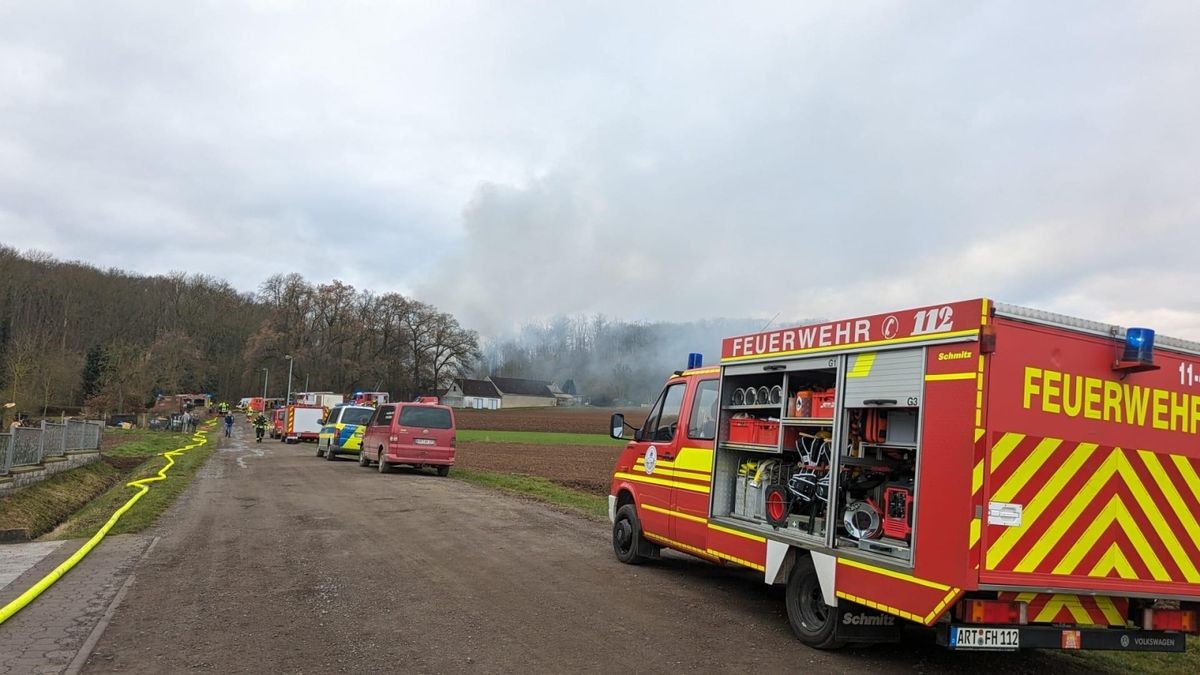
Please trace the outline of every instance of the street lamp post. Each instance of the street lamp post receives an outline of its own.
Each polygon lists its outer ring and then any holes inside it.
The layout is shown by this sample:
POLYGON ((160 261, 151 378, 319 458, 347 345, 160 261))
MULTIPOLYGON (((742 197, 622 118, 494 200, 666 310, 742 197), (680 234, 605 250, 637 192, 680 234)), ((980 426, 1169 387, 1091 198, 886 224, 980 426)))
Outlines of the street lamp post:
POLYGON ((287 393, 285 397, 285 405, 290 404, 292 374, 293 358, 290 354, 285 356, 289 363, 288 372, 287 393))

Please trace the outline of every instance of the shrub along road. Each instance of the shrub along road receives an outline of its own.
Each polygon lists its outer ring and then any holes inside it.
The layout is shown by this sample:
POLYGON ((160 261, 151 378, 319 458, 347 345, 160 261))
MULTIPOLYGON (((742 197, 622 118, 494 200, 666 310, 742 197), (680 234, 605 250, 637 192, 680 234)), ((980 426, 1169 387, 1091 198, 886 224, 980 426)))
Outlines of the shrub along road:
POLYGON ((349 459, 332 463, 315 458, 313 445, 255 444, 248 430, 216 452, 156 531, 163 539, 137 569, 135 580, 87 664, 88 672, 176 672, 194 669, 221 672, 553 672, 684 669, 711 672, 822 670, 868 672, 954 671, 970 668, 999 672, 1071 671, 1044 655, 951 654, 919 640, 900 646, 831 653, 813 651, 792 640, 779 591, 763 585, 754 573, 723 569, 679 555, 636 569, 617 563, 611 554, 608 525, 460 481, 409 471, 384 476, 349 459))

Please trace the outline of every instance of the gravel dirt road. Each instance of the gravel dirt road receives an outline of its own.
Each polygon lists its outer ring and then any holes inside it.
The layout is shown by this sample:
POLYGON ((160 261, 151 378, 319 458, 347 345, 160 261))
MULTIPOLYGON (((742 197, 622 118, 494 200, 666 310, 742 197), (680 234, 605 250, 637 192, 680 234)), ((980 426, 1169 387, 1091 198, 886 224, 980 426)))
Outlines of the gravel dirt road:
POLYGON ((780 591, 763 585, 755 573, 721 568, 683 556, 669 555, 654 565, 630 568, 613 560, 607 525, 427 473, 403 472, 383 476, 350 460, 328 462, 315 458, 313 445, 254 444, 250 430, 240 427, 156 528, 162 541, 138 567, 132 585, 85 667, 85 672, 591 672, 687 670, 706 672, 935 672, 974 669, 983 672, 1069 671, 1045 655, 953 654, 934 647, 919 634, 902 646, 825 653, 798 645, 788 630, 780 591))

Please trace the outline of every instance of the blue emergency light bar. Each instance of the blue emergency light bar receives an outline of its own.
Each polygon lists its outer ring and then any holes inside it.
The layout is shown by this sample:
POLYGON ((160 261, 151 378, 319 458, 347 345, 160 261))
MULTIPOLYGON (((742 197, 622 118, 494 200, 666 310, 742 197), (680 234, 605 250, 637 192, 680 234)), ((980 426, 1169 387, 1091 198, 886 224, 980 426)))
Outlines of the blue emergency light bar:
POLYGON ((1128 328, 1126 334, 1124 351, 1122 361, 1135 361, 1146 364, 1153 364, 1153 354, 1155 331, 1148 328, 1128 328))
POLYGON ((687 365, 688 370, 702 367, 703 363, 703 357, 701 353, 689 353, 687 365))

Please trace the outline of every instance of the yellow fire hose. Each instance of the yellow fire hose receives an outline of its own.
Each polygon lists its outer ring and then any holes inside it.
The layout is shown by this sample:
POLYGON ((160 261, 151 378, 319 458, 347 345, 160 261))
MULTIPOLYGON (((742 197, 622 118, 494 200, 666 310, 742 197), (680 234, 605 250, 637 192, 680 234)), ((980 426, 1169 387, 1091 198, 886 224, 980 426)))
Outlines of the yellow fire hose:
MULTIPOLYGON (((207 429, 201 429, 194 433, 191 444, 161 454, 167 459, 167 463, 156 475, 126 483, 127 487, 139 488, 137 492, 109 518, 107 522, 81 547, 71 556, 21 595, 0 609, 0 624, 2 624, 30 603, 67 573, 93 549, 94 549, 120 519, 137 501, 149 491, 149 483, 165 480, 167 472, 175 463, 174 457, 182 454, 187 451, 203 445, 207 442, 207 429)), ((211 426, 216 420, 209 420, 203 426, 211 426)))

